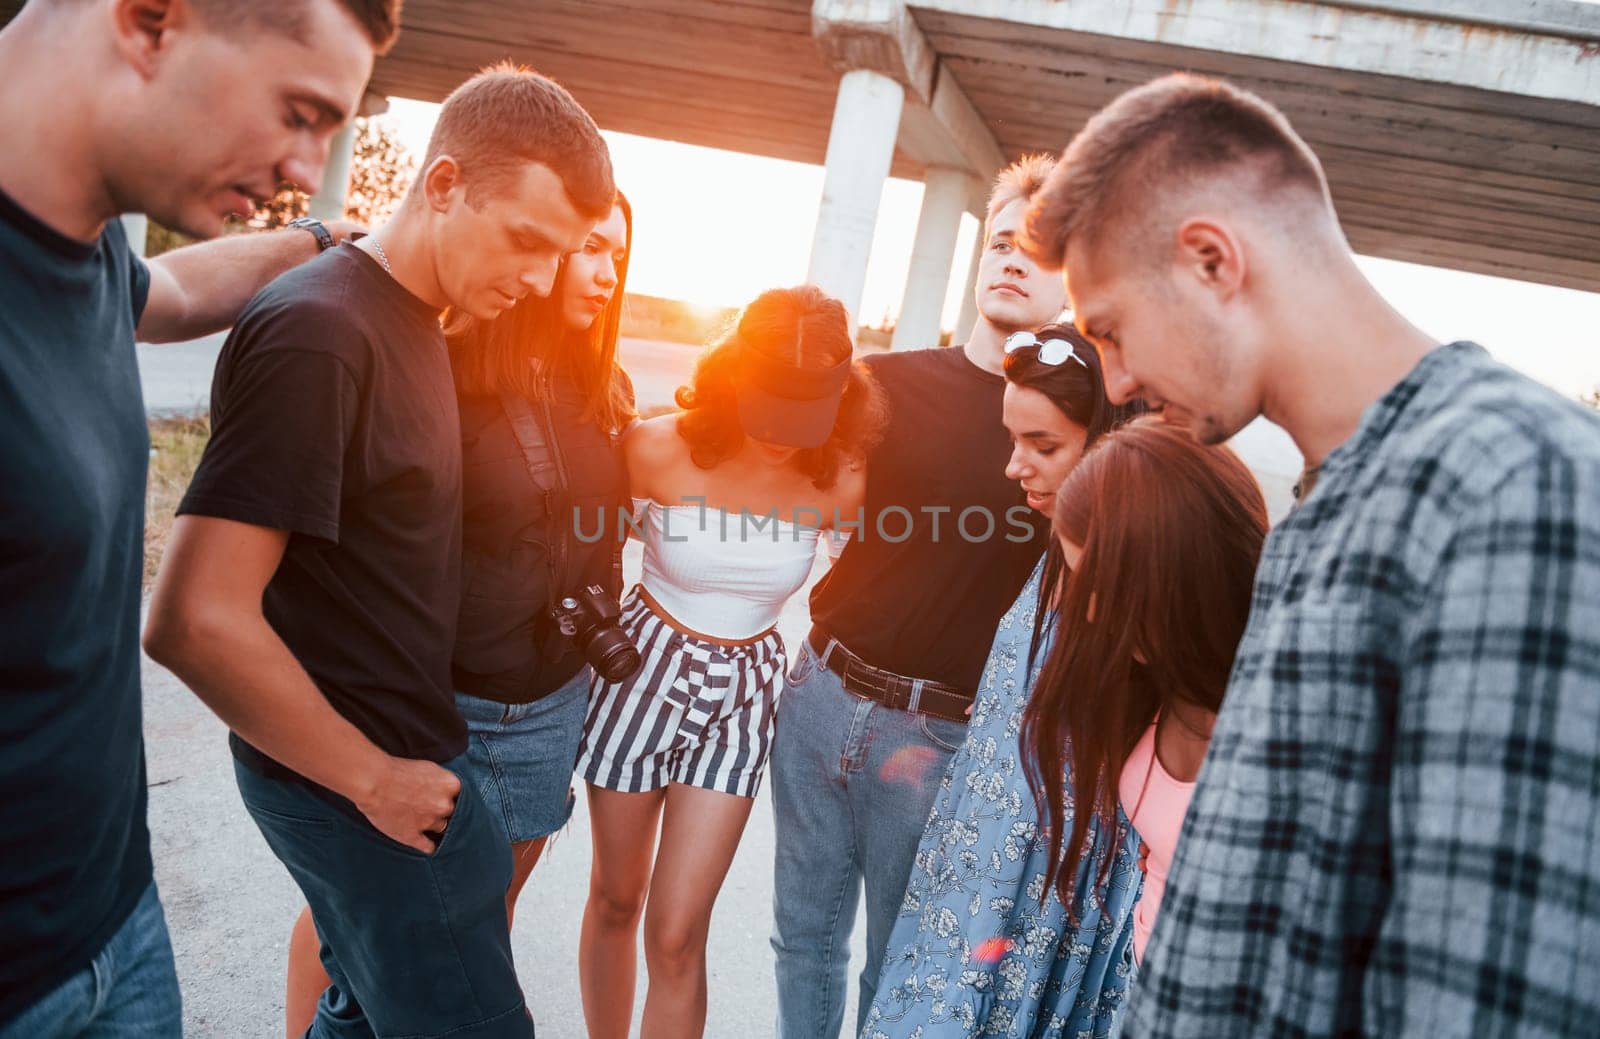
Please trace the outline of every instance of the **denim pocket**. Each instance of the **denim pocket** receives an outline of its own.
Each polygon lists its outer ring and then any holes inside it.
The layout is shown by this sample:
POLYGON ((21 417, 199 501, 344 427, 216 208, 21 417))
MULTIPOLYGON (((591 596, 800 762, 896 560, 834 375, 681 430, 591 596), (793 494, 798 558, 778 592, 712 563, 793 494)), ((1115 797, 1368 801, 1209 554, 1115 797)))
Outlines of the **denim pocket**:
POLYGON ((792 686, 801 684, 808 680, 815 671, 817 664, 809 643, 802 641, 786 679, 788 684, 792 686))
POLYGON ((281 811, 264 807, 258 803, 246 805, 252 814, 265 817, 278 824, 293 828, 331 830, 334 824, 333 819, 312 817, 308 815, 281 811))
POLYGON ((924 713, 917 715, 919 728, 922 734, 937 747, 949 752, 957 751, 965 739, 967 726, 963 723, 934 717, 924 713))

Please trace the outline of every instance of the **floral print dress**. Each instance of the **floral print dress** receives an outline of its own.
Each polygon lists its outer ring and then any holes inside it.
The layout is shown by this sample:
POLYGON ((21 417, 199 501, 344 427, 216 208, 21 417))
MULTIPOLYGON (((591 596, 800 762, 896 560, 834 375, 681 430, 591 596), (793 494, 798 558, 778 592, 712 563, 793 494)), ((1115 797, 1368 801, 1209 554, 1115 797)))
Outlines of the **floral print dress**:
MULTIPOLYGON (((1043 562, 997 627, 964 744, 951 760, 932 808, 885 957, 876 996, 862 1032, 863 1039, 931 1039, 935 1037, 1103 1037, 1113 1035, 1134 969, 1132 911, 1141 889, 1137 836, 1121 815, 1107 891, 1097 898, 1093 882, 1112 837, 1096 822, 1090 830, 1093 846, 1076 877, 1077 927, 1053 888, 1045 892, 1049 849, 1022 762, 1020 735, 1023 713, 1039 667, 1027 673, 1043 562)), ((1036 663, 1043 664, 1054 628, 1047 621, 1036 663)))

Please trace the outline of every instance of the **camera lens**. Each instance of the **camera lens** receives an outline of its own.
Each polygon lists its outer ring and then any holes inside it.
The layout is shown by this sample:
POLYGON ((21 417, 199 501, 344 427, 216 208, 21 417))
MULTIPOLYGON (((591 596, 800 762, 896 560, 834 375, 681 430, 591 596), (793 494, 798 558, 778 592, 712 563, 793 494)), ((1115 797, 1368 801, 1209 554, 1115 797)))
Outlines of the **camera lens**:
POLYGON ((642 660, 636 648, 625 632, 615 625, 594 628, 589 641, 582 647, 587 659, 601 677, 612 682, 620 682, 636 673, 642 665, 642 660))

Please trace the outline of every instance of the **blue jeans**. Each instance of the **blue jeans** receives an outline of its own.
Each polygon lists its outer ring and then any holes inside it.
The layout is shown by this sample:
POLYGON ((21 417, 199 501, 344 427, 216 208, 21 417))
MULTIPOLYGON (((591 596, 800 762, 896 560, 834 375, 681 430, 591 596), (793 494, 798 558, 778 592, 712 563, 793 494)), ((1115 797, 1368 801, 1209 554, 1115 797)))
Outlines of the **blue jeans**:
POLYGON ((780 700, 771 768, 776 845, 773 946, 776 952, 779 1039, 836 1039, 843 1021, 851 933, 864 885, 867 917, 867 958, 861 973, 857 1032, 873 1000, 883 958, 933 800, 949 759, 965 737, 965 724, 889 708, 844 690, 838 676, 819 665, 809 645, 801 645, 780 700))
POLYGON ((181 1002, 171 944, 156 886, 153 881, 125 922, 89 964, 8 1023, 0 1026, 0 1039, 175 1039, 182 1034, 181 1002))
POLYGON ((586 666, 561 688, 530 704, 504 704, 457 691, 454 700, 468 728, 467 772, 487 806, 500 823, 509 842, 515 844, 549 836, 567 824, 574 806, 572 780, 588 707, 592 670, 586 666))
MULTIPOLYGON (((298 783, 267 777, 236 761, 235 775, 246 806, 274 853, 285 865, 310 904, 321 945, 321 960, 332 982, 319 1001, 308 1039, 372 1039, 377 1036, 417 1039, 532 1039, 534 1034, 512 961, 504 902, 512 871, 511 854, 503 833, 469 780, 465 778, 452 816, 434 853, 424 854, 383 836, 351 807, 342 806, 298 783)), ((465 771, 465 755, 444 764, 460 776, 465 771)))

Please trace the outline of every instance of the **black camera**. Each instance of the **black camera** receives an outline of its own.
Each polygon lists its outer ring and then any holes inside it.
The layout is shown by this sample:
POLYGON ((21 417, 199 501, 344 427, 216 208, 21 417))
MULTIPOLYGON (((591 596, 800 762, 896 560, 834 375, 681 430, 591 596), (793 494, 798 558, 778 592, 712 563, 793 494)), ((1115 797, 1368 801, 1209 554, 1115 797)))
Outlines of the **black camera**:
POLYGON ((562 598, 552 610, 552 615, 563 634, 571 638, 597 673, 610 682, 621 682, 634 674, 642 665, 640 654, 629 637, 620 627, 620 607, 616 599, 607 595, 599 585, 588 585, 574 595, 562 598))

